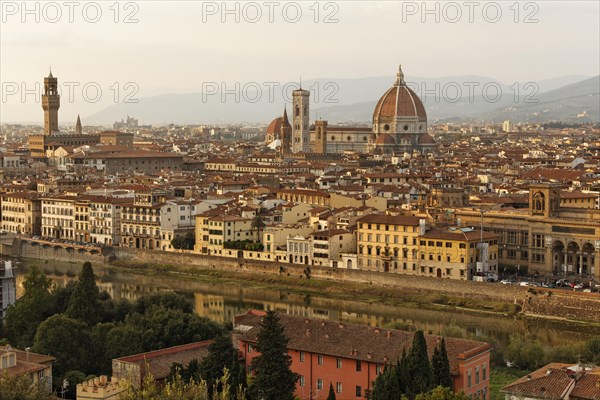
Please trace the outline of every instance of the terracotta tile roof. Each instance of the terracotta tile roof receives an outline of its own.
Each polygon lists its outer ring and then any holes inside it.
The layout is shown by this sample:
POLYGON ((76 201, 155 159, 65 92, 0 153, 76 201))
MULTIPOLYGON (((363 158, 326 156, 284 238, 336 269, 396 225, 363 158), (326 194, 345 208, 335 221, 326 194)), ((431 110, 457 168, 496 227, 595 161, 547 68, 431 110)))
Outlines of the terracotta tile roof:
POLYGON ((383 214, 369 214, 365 216, 360 218, 357 222, 394 225, 418 226, 420 218, 411 216, 395 216, 383 214))
MULTIPOLYGON (((324 320, 310 319, 280 314, 280 319, 286 335, 289 339, 288 348, 294 350, 304 351, 383 364, 389 362, 394 362, 400 358, 404 349, 409 350, 412 344, 414 333, 399 330, 375 328, 362 325, 348 324, 324 320)), ((488 343, 452 338, 446 338, 446 345, 452 374, 457 374, 459 359, 489 351, 490 347, 488 343)), ((250 342, 256 342, 261 316, 251 313, 246 315, 236 317, 235 325, 245 330, 240 339, 250 342)), ((426 335, 428 351, 431 356, 441 337, 432 335, 426 335)))
POLYGON ((208 354, 208 347, 214 340, 208 340, 177 346, 171 347, 155 351, 128 356, 112 360, 118 362, 129 363, 141 365, 146 364, 149 366, 149 371, 153 376, 157 380, 165 378, 168 374, 172 363, 179 363, 185 366, 193 359, 200 361, 208 354))
POLYGON ((600 388, 599 384, 600 380, 600 369, 588 370, 582 370, 580 366, 568 364, 553 363, 545 366, 521 378, 502 388, 500 392, 513 394, 523 397, 538 398, 546 400, 573 398, 589 400, 594 400, 600 398, 600 388))

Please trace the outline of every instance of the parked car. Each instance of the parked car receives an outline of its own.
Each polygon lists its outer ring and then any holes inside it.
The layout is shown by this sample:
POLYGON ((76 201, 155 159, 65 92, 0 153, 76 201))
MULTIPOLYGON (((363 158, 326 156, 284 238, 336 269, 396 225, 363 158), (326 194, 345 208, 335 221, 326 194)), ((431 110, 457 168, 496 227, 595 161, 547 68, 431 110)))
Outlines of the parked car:
POLYGON ((499 282, 502 284, 511 284, 513 283, 509 280, 507 279, 503 279, 499 282))

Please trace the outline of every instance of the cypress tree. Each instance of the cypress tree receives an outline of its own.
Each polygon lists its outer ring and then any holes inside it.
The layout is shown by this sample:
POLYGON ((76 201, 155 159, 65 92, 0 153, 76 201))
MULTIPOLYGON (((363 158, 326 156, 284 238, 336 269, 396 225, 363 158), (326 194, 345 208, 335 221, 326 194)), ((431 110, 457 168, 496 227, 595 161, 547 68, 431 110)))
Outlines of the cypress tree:
POLYGON ((452 389, 453 387, 453 380, 451 375, 450 366, 449 360, 445 344, 445 340, 443 337, 440 346, 440 350, 439 350, 441 362, 440 363, 441 367, 440 380, 437 384, 443 387, 446 387, 452 389))
POLYGON ((417 331, 414 336, 412 346, 409 352, 407 362, 408 374, 410 378, 410 383, 407 387, 410 388, 410 394, 414 395, 427 392, 432 389, 433 378, 427 350, 427 345, 426 340, 422 331, 417 331))
POLYGON ((374 400, 394 400, 399 399, 401 392, 399 385, 398 374, 398 369, 399 365, 394 366, 390 365, 386 365, 383 373, 378 376, 373 386, 373 391, 370 397, 374 400))
POLYGON ((85 262, 79 275, 79 279, 70 298, 68 307, 65 314, 69 317, 86 323, 89 325, 93 325, 99 321, 99 290, 95 281, 95 275, 90 262, 85 262))
MULTIPOLYGON (((223 369, 231 367, 232 360, 236 354, 231 338, 228 334, 220 334, 209 346, 207 355, 202 361, 199 367, 200 377, 207 382, 209 393, 212 395, 214 383, 223 376, 223 369)), ((237 376, 232 376, 233 378, 237 378, 237 376)))
POLYGON ((294 400, 294 395, 296 382, 299 378, 298 374, 294 373, 290 370, 292 359, 287 353, 288 338, 285 336, 283 327, 280 323, 277 313, 271 310, 262 319, 256 347, 260 355, 254 358, 252 362, 252 368, 256 372, 251 386, 249 389, 252 398, 264 400, 294 400))
POLYGON ((330 381, 329 392, 327 399, 328 400, 336 400, 336 398, 333 386, 331 382, 330 381))

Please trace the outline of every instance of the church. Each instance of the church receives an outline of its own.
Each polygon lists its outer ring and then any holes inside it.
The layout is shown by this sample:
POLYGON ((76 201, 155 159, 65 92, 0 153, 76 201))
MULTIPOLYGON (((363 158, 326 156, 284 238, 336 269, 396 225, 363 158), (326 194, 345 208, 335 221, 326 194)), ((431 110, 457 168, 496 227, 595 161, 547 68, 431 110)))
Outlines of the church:
POLYGON ((351 151, 362 153, 397 155, 418 153, 423 154, 431 153, 435 147, 435 141, 427 130, 427 115, 423 104, 417 95, 406 84, 401 66, 400 66, 394 84, 381 96, 373 112, 372 127, 329 126, 327 121, 318 120, 309 126, 309 102, 310 92, 301 88, 293 92, 292 116, 291 124, 285 108, 282 117, 275 118, 268 126, 265 136, 265 143, 272 148, 279 148, 280 154, 314 153, 318 154, 351 151))

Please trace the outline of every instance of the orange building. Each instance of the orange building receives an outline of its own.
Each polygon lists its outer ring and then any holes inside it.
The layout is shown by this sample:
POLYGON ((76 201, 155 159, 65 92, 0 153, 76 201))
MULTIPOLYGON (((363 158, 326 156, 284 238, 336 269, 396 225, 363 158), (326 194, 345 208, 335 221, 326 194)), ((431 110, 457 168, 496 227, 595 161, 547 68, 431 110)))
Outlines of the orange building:
MULTIPOLYGON (((291 369, 300 375, 295 394, 300 399, 317 399, 326 397, 331 383, 339 400, 346 400, 364 398, 366 391, 371 391, 373 382, 387 364, 396 362, 402 355, 404 348, 408 352, 412 344, 414 333, 410 332, 290 316, 280 314, 280 320, 288 340, 288 353, 292 359, 291 369)), ((489 399, 490 346, 488 343, 446 337, 446 346, 454 383, 453 391, 462 391, 471 398, 485 400, 489 399)), ((263 312, 250 311, 246 314, 235 317, 234 324, 239 349, 243 355, 248 373, 252 373, 251 362, 259 354, 255 348, 263 312)), ((425 335, 430 358, 441 337, 432 335, 425 335)))

